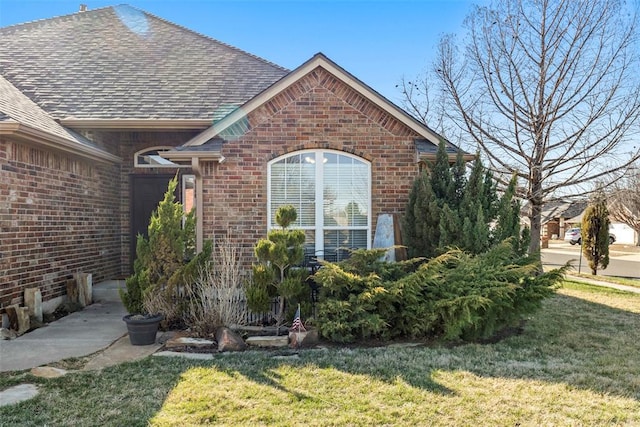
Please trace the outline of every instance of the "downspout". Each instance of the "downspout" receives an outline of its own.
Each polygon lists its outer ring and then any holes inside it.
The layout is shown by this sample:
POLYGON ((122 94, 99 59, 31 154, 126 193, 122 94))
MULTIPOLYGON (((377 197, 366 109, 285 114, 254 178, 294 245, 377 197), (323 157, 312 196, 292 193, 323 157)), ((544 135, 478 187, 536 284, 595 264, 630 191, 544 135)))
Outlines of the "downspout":
POLYGON ((192 157, 191 167, 195 175, 196 179, 195 187, 196 193, 196 249, 197 253, 202 252, 203 248, 203 183, 201 166, 199 161, 199 157, 192 157))

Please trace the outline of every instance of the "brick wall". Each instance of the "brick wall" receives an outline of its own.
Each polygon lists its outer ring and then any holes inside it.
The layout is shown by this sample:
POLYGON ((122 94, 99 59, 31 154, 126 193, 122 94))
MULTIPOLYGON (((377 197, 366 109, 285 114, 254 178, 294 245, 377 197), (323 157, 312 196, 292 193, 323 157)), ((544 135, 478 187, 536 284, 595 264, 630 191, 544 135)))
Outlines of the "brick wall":
POLYGON ((375 231, 377 215, 381 213, 403 213, 413 181, 418 172, 414 140, 419 135, 325 71, 317 69, 247 116, 248 132, 234 140, 230 140, 222 149, 225 160, 222 164, 208 163, 205 168, 203 189, 205 238, 210 239, 229 232, 243 245, 245 259, 253 259, 252 248, 258 239, 265 236, 267 227, 266 207, 267 201, 267 161, 282 155, 304 149, 324 148, 349 152, 370 161, 372 166, 372 237, 375 231))
POLYGON ((66 294, 66 281, 76 272, 92 273, 94 282, 115 276, 120 273, 120 239, 119 196, 116 184, 119 178, 119 165, 110 164, 78 158, 74 158, 0 138, 0 310, 8 304, 23 303, 23 289, 36 286, 41 290, 44 301, 66 294))

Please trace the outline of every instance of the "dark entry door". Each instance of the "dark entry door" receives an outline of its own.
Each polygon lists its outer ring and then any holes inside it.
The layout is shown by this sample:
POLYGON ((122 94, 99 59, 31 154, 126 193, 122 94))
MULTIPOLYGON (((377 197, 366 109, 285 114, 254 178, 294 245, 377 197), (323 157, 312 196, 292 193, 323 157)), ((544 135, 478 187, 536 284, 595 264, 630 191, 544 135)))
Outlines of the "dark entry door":
POLYGON ((150 218, 152 213, 157 207, 167 189, 168 183, 173 177, 173 175, 131 175, 131 190, 130 247, 130 270, 133 271, 133 265, 136 255, 136 245, 137 235, 140 234, 147 236, 147 232, 150 218))

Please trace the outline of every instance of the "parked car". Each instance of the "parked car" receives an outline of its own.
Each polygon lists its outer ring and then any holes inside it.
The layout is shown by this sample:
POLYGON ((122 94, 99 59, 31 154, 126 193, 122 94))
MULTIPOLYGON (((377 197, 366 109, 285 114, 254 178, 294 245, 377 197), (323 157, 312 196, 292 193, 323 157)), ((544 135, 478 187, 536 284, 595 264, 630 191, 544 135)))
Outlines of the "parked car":
MULTIPOLYGON (((569 242, 572 245, 581 244, 581 228, 571 228, 565 232, 564 240, 569 242)), ((609 233, 609 244, 613 244, 616 240, 616 236, 612 233, 609 233)))

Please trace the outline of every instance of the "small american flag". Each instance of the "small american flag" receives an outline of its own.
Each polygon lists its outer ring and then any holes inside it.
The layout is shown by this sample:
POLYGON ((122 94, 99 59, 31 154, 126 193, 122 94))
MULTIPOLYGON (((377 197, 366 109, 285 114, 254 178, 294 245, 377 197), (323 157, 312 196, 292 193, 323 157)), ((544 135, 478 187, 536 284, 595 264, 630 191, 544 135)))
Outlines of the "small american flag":
POLYGON ((302 323, 300 316, 300 304, 298 304, 298 306, 290 331, 295 332, 306 332, 306 330, 303 324, 302 323))

